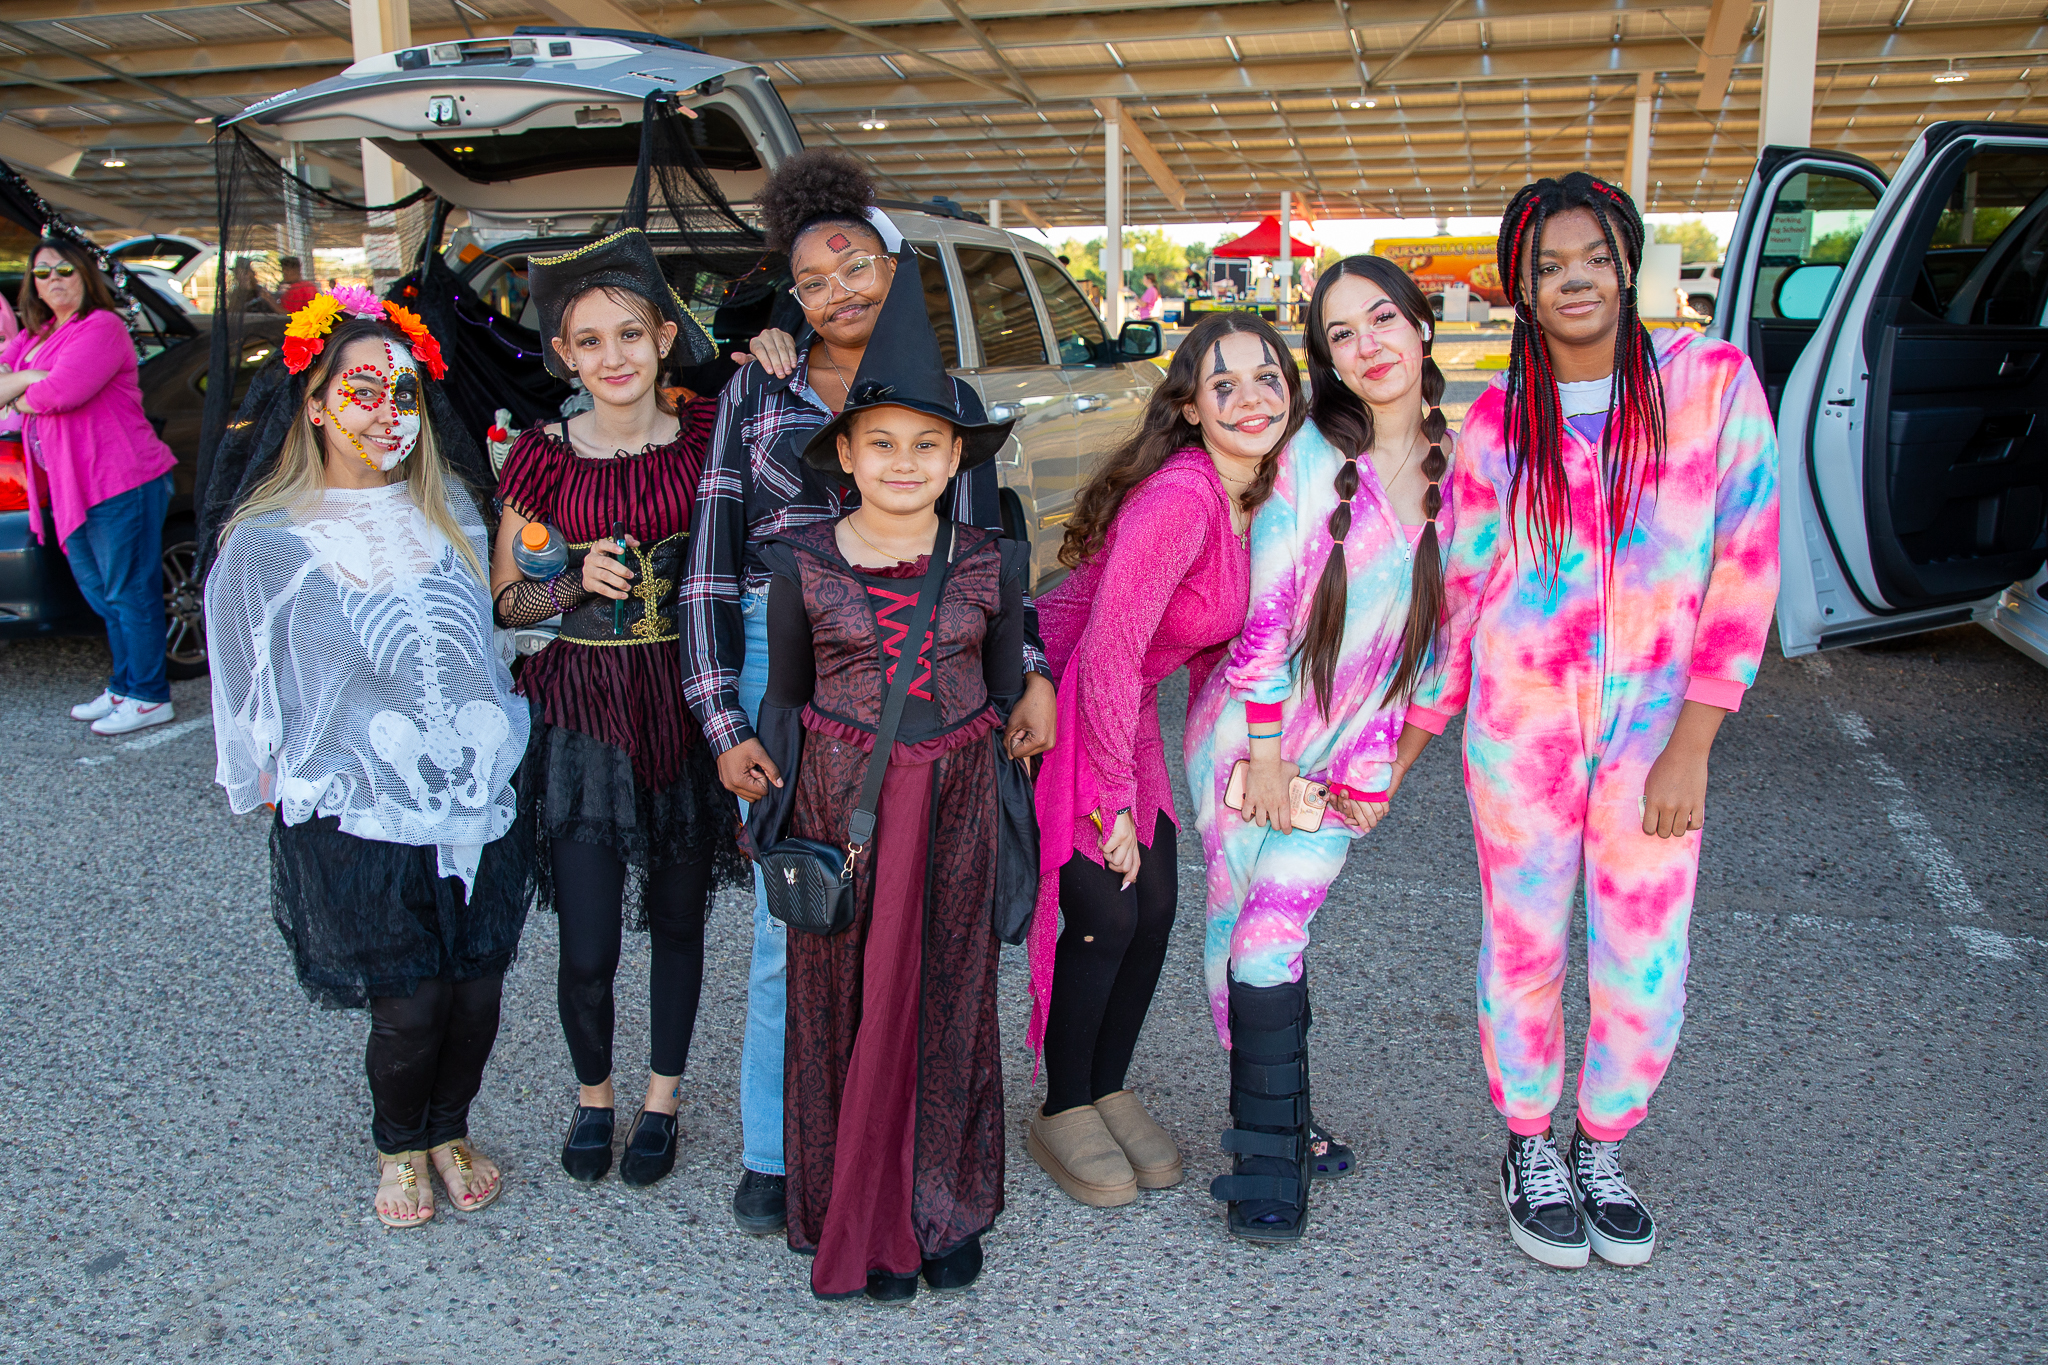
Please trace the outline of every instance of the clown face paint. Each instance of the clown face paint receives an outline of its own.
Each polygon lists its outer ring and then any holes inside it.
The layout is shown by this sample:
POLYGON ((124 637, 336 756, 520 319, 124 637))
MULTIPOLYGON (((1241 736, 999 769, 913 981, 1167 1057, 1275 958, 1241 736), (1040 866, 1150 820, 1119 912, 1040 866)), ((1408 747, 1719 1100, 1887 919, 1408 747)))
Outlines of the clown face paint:
POLYGON ((362 342, 351 348, 352 363, 345 365, 324 398, 324 412, 337 434, 344 438, 367 465, 387 473, 407 458, 418 444, 422 419, 422 394, 419 374, 412 352, 400 342, 362 342), (371 358, 381 349, 381 361, 371 358))

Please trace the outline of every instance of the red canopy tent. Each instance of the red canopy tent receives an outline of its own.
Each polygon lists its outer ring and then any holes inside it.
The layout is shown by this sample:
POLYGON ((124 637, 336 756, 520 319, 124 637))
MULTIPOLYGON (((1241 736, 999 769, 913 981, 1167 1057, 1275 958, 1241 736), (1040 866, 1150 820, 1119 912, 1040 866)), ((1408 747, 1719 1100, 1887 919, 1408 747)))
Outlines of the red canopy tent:
MULTIPOLYGON (((1277 216, 1268 214, 1251 231, 1231 241, 1219 244, 1210 250, 1210 256, 1230 259, 1279 258, 1281 246, 1280 229, 1277 216)), ((1292 225, 1290 254, 1293 259, 1312 260, 1318 255, 1318 247, 1302 239, 1303 226, 1298 222, 1292 225)))

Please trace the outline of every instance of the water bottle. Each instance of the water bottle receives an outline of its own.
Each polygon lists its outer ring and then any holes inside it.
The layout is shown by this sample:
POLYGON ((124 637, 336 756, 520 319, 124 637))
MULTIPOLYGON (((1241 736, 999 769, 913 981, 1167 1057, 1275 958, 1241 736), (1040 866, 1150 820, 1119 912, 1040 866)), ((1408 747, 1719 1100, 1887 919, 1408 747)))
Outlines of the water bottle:
POLYGON ((560 574, 567 566, 569 548, 554 528, 542 522, 532 521, 523 526, 514 549, 515 564, 526 578, 534 580, 549 580, 560 574))

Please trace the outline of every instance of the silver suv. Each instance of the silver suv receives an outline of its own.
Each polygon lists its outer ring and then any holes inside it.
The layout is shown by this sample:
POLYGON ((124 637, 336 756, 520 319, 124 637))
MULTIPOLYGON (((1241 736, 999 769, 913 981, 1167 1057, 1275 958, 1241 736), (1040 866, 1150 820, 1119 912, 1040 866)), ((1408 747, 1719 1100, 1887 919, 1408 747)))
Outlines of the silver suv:
MULTIPOLYGON (((330 79, 262 101, 238 116, 294 141, 370 140, 470 219, 441 246, 450 267, 514 326, 534 324, 521 275, 527 253, 557 253, 608 230, 623 204, 636 166, 642 100, 651 90, 672 91, 695 115, 693 141, 724 194, 745 215, 770 169, 802 148, 800 137, 769 77, 758 67, 713 57, 674 40, 611 31, 531 27, 508 37, 439 43, 366 58, 330 79)), ((1157 323, 1131 323, 1114 339, 1057 259, 1039 243, 993 228, 948 203, 885 203, 892 218, 924 255, 928 306, 949 365, 978 389, 992 417, 1018 419, 1014 437, 999 457, 1009 531, 1034 544, 1034 572, 1041 589, 1058 579, 1056 553, 1079 486, 1099 457, 1138 416, 1162 373, 1150 359, 1164 350, 1157 323)), ((706 307, 700 319, 722 344, 746 341, 722 334, 717 309, 706 307)), ((744 243, 735 242, 735 270, 752 266, 744 243)))

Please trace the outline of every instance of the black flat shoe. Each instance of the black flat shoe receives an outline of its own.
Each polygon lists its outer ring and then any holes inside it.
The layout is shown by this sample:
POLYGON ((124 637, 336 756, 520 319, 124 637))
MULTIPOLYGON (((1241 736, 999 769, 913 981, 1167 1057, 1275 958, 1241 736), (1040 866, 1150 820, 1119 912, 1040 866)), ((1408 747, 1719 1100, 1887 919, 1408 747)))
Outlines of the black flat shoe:
POLYGON ((561 1153, 561 1163, 564 1170, 572 1179, 587 1183, 600 1180, 611 1169, 614 1109, 578 1106, 575 1113, 561 1153))
POLYGON ((871 1272, 868 1277, 866 1291, 867 1297, 878 1303, 891 1304, 909 1303, 917 1294, 918 1274, 898 1275, 882 1272, 871 1272))
POLYGON ((676 1115, 643 1110, 636 1121, 619 1164, 619 1175, 622 1182, 631 1187, 639 1188, 652 1185, 671 1172, 675 1164, 678 1133, 676 1115))
POLYGON ((922 1261, 922 1273, 926 1283, 932 1291, 940 1293, 959 1291, 969 1287, 977 1280, 983 1268, 984 1256, 980 1238, 977 1234, 952 1252, 943 1257, 922 1261))
POLYGON ((732 1199, 732 1210, 736 1223, 742 1230, 754 1235, 767 1235, 782 1231, 786 1223, 786 1178, 782 1175, 771 1175, 746 1169, 732 1199))

